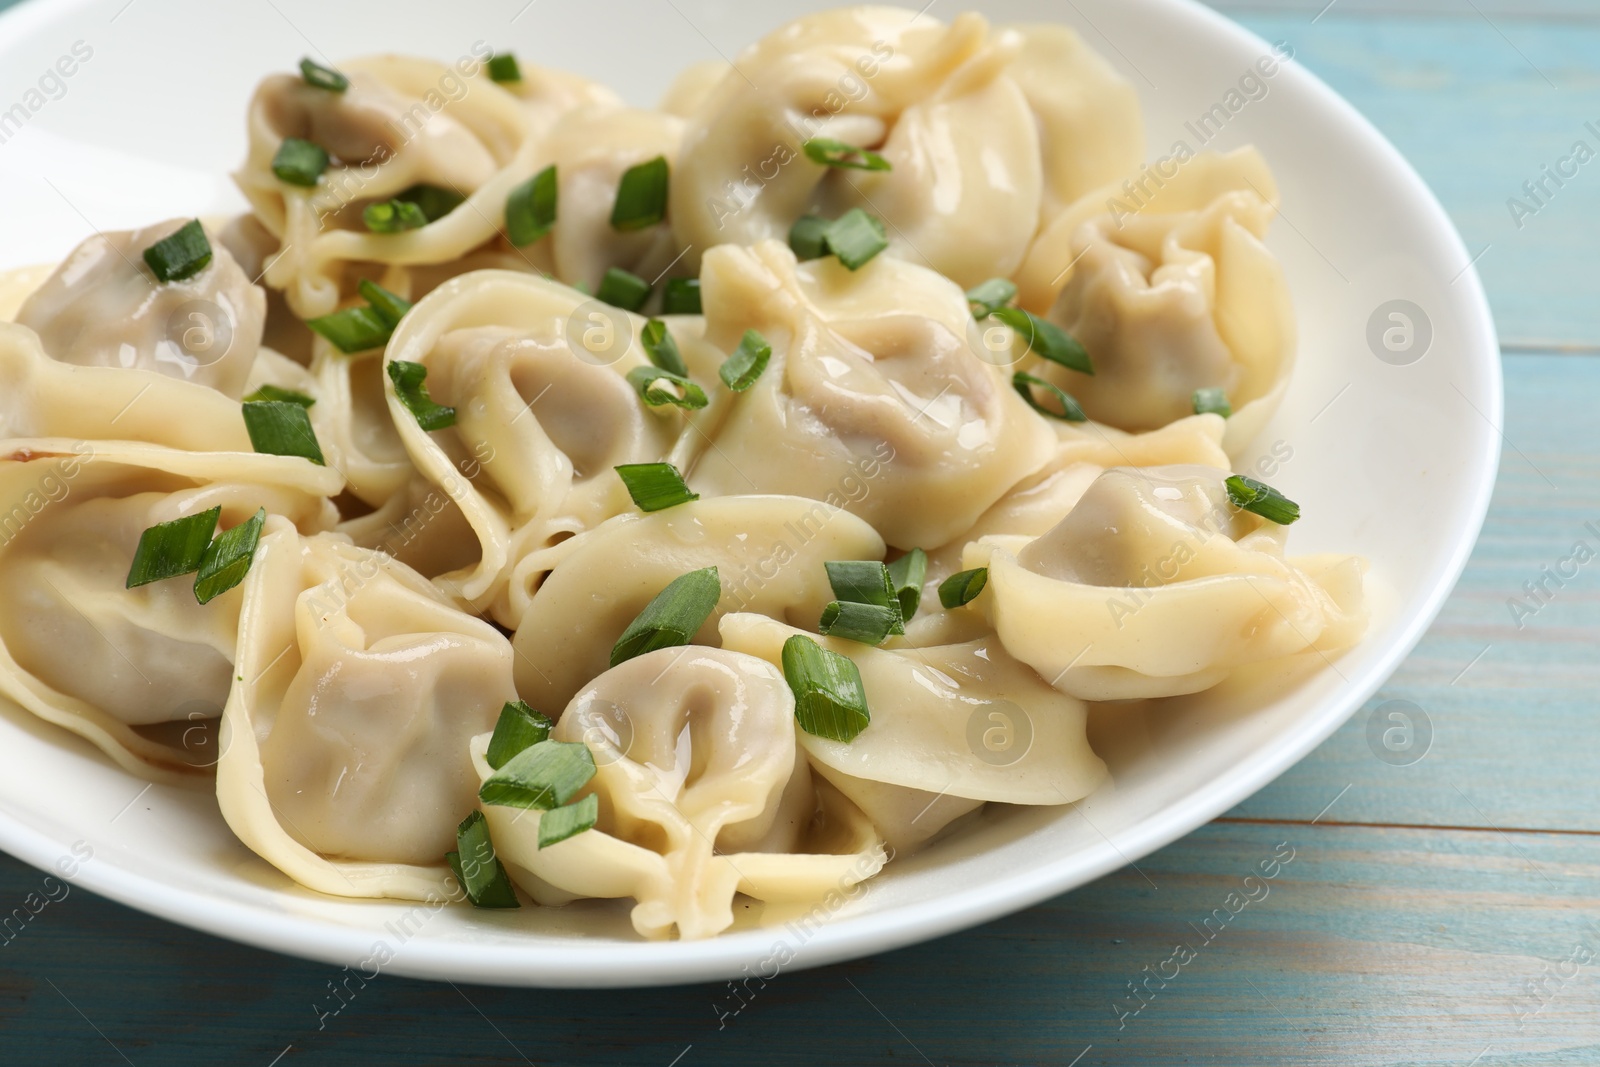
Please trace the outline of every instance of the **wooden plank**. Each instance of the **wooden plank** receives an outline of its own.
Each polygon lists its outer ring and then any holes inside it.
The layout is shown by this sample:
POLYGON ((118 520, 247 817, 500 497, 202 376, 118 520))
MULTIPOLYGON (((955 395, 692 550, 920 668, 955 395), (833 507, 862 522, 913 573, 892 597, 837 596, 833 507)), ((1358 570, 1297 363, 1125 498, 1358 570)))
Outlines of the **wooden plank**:
MULTIPOLYGON (((1600 1055, 1600 907, 1600 838, 1309 826, 1214 825, 1118 874, 1017 916, 953 937, 878 958, 749 983, 740 1003, 726 985, 620 992, 550 992, 451 986, 380 977, 345 995, 348 1003, 319 1030, 318 1010, 340 973, 178 929, 78 891, 45 909, 0 955, 0 1016, 8 1063, 120 1063, 111 1042, 134 1064, 268 1064, 288 1049, 280 1063, 607 1064, 1064 1064, 1097 1065, 1465 1064, 1487 1048, 1479 1064, 1594 1063, 1600 1055), (1580 944, 1598 956, 1588 964, 1564 964, 1580 944), (1180 943, 1194 958, 1168 964, 1180 943), (1530 998, 1525 983, 1543 981, 1542 993, 1530 998)), ((0 901, 9 906, 40 885, 40 874, 5 859, 0 862, 0 901)))

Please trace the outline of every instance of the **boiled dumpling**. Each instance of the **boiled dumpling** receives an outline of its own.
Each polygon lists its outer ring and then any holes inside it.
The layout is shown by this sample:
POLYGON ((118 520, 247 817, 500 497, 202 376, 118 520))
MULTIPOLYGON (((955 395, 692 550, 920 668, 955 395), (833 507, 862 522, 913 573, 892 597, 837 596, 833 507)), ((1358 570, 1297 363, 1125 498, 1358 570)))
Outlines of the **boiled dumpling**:
POLYGON ((1366 564, 1359 557, 1324 555, 1285 560, 1287 529, 1234 506, 1225 487, 1226 471, 1199 466, 1110 469, 1099 477, 1062 521, 1038 538, 996 536, 966 546, 963 567, 988 567, 988 584, 973 605, 989 619, 1007 651, 1064 692, 1092 701, 1177 695, 1209 688, 1238 666, 1310 650, 1329 652, 1358 641, 1367 623, 1362 583, 1366 564))

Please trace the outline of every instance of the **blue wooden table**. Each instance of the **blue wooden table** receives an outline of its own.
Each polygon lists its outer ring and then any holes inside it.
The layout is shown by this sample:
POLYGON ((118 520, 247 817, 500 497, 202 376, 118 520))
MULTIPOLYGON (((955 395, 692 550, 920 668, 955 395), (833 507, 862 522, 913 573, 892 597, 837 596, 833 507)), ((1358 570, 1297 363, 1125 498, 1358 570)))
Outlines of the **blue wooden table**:
MULTIPOLYGON (((639 1064, 654 1067, 760 1063, 1161 1065, 1168 1064, 1600 1064, 1600 561, 1551 583, 1537 601, 1526 594, 1600 524, 1600 240, 1600 162, 1591 164, 1530 214, 1507 206, 1523 187, 1600 124, 1600 2, 1589 0, 1264 0, 1221 6, 1267 39, 1292 41, 1297 56, 1374 120, 1437 190, 1479 261, 1503 333, 1507 387, 1506 460, 1486 530, 1460 587, 1425 640, 1372 704, 1307 760, 1225 817, 1126 870, 1033 909, 957 936, 869 960, 781 977, 729 1018, 725 988, 566 993, 451 986, 380 977, 318 1028, 334 969, 244 948, 173 926, 75 890, 0 951, 0 1064, 639 1064), (1295 854, 1266 899, 1250 906, 1164 987, 1142 981, 1262 857, 1286 841, 1295 854), (1428 756, 1406 767, 1380 761, 1365 739, 1371 708, 1393 698, 1415 702, 1434 731, 1428 756)), ((38 888, 41 873, 0 856, 0 909, 38 888)))

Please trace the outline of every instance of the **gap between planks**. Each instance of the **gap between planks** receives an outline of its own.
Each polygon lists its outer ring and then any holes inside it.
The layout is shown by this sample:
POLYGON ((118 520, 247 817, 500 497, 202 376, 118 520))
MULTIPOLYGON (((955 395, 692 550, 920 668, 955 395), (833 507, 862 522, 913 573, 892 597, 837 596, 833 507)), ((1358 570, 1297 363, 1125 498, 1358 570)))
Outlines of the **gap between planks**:
POLYGON ((1600 830, 1548 828, 1502 827, 1393 822, 1291 819, 1222 816, 1211 821, 1218 824, 1255 825, 1280 825, 1410 830, 1514 834, 1544 834, 1600 837, 1600 830))

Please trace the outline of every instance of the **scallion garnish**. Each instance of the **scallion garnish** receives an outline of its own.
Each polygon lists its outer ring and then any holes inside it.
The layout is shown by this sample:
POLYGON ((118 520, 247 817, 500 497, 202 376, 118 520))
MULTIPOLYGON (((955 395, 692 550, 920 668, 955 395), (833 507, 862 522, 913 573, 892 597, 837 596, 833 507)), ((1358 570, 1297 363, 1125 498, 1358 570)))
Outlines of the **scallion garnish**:
POLYGON ((453 190, 425 183, 418 183, 395 195, 394 200, 415 204, 422 212, 429 223, 444 217, 464 202, 465 196, 453 190))
MULTIPOLYGON (((839 601, 867 604, 899 612, 899 601, 896 589, 887 566, 876 561, 826 561, 825 567, 832 590, 839 601)), ((900 633, 904 630, 896 618, 894 633, 900 633)))
POLYGON ((546 811, 567 803, 595 774, 595 765, 588 747, 583 743, 546 740, 524 749, 483 782, 478 793, 482 803, 546 811))
POLYGON ((1275 489, 1261 482, 1243 475, 1234 475, 1226 479, 1225 485, 1231 501, 1238 508, 1251 512, 1279 525, 1290 525, 1299 519, 1301 514, 1300 506, 1275 489))
POLYGON ((1019 371, 1013 374, 1013 385, 1017 393, 1038 413, 1048 417, 1071 422, 1087 422, 1087 417, 1076 400, 1055 384, 1038 376, 1019 371), (1044 405, 1037 400, 1031 390, 1036 386, 1046 389, 1054 396, 1061 407, 1059 411, 1044 405))
POLYGON ((696 278, 677 278, 666 281, 664 288, 662 313, 670 315, 698 315, 703 313, 700 279, 696 278))
POLYGON ((812 138, 801 144, 805 155, 814 162, 828 167, 873 171, 888 171, 892 169, 891 163, 880 154, 830 138, 812 138))
POLYGON ((1027 348, 1047 360, 1089 375, 1094 373, 1090 357, 1082 345, 1059 327, 1024 309, 1012 307, 1003 307, 992 310, 992 316, 1012 328, 1020 339, 1026 340, 1027 348))
POLYGON ((295 391, 268 384, 263 384, 254 392, 243 399, 245 403, 261 401, 276 401, 296 404, 305 408, 309 408, 315 405, 316 401, 310 397, 295 391))
POLYGON ((348 354, 365 351, 385 346, 400 320, 412 306, 410 302, 364 278, 359 284, 358 291, 368 302, 368 306, 346 308, 321 317, 305 320, 305 325, 335 345, 342 352, 348 354))
POLYGON ((1232 415, 1232 407, 1223 388, 1202 388, 1194 391, 1192 395, 1192 405, 1195 415, 1213 413, 1226 418, 1232 415))
POLYGON ((615 469, 635 504, 642 512, 653 512, 698 499, 699 495, 689 490, 680 472, 671 463, 656 462, 617 465, 615 469))
POLYGON ((396 198, 388 201, 368 203, 363 211, 363 223, 370 232, 388 234, 398 233, 421 228, 428 224, 428 219, 421 207, 415 203, 396 198))
POLYGON ((858 270, 877 255, 889 247, 884 224, 881 220, 859 208, 853 208, 828 225, 825 232, 825 243, 828 251, 835 255, 845 267, 852 271, 858 270))
POLYGON ((649 407, 657 407, 669 404, 686 409, 694 410, 706 407, 708 399, 703 389, 689 378, 659 367, 649 366, 632 368, 625 377, 649 407))
POLYGON ((521 907, 505 868, 496 856, 490 837, 486 818, 481 811, 473 811, 457 827, 457 851, 447 852, 446 859, 473 907, 504 909, 521 907))
POLYGON ((636 275, 618 268, 608 268, 596 293, 596 300, 636 313, 643 306, 652 290, 650 284, 636 275))
POLYGON ((650 319, 641 332, 642 342, 649 359, 656 367, 686 378, 689 372, 673 337, 665 323, 657 319, 650 319))
POLYGON ((411 302, 367 279, 362 279, 358 284, 358 292, 381 318, 392 328, 398 326, 400 321, 414 306, 411 302))
POLYGON ((901 607, 902 621, 911 621, 919 606, 923 585, 926 579, 927 554, 920 548, 915 548, 888 565, 888 572, 901 607))
POLYGON ((666 586, 627 627, 614 646, 609 660, 611 668, 643 654, 665 648, 688 645, 713 612, 720 598, 721 590, 717 567, 713 566, 681 575, 666 586))
POLYGON ((760 333, 752 329, 745 332, 735 350, 719 368, 719 376, 727 387, 734 392, 742 392, 749 389, 765 370, 772 354, 771 347, 760 333))
POLYGON ((612 228, 621 232, 630 232, 644 229, 659 223, 665 218, 668 203, 669 163, 663 155, 628 168, 622 176, 615 199, 610 221, 612 228))
POLYGON ((849 658, 823 648, 815 641, 803 635, 794 635, 787 640, 782 651, 782 665, 785 677, 795 697, 797 724, 809 734, 848 743, 870 724, 870 718, 864 688, 858 668, 849 658))
POLYGON ((505 220, 508 239, 515 247, 522 247, 543 238, 553 227, 557 219, 559 194, 556 164, 551 164, 513 189, 508 196, 505 208, 505 220))
POLYGON ((939 595, 941 603, 946 609, 953 609, 969 603, 979 595, 987 584, 988 576, 988 569, 984 567, 959 572, 946 579, 939 585, 939 595))
POLYGON ((492 81, 499 83, 521 82, 522 76, 519 65, 514 54, 509 52, 494 54, 487 62, 487 71, 492 81))
POLYGON ((208 511, 153 526, 142 532, 124 587, 130 589, 198 571, 221 515, 221 507, 214 507, 208 511))
POLYGON ((986 281, 965 293, 975 319, 982 320, 1008 304, 1016 295, 1018 291, 1016 284, 1007 279, 997 277, 986 281))
POLYGON ((297 403, 275 400, 244 401, 242 411, 248 434, 256 453, 304 458, 318 465, 325 465, 325 459, 309 419, 307 408, 297 403))
POLYGON ((890 634, 905 632, 898 604, 892 607, 849 601, 835 601, 828 604, 821 615, 819 631, 823 635, 841 638, 876 646, 882 643, 890 634))
POLYGON ((541 849, 565 840, 593 827, 598 819, 598 797, 592 793, 575 802, 543 812, 539 818, 537 848, 541 849))
POLYGON ((209 546, 200 565, 194 589, 197 601, 203 605, 240 584, 249 571, 266 518, 266 512, 263 507, 250 519, 222 533, 209 546))
POLYGON ((504 704, 484 757, 491 768, 497 770, 523 750, 547 739, 553 724, 549 719, 521 700, 516 700, 504 704))
POLYGON ((342 94, 349 88, 349 82, 347 77, 334 69, 324 66, 307 57, 301 60, 299 66, 304 82, 312 87, 342 94))
POLYGON ((387 371, 400 401, 412 413, 421 429, 430 432, 445 429, 456 424, 456 408, 435 403, 429 395, 425 383, 427 368, 422 364, 405 361, 394 360, 389 363, 387 371))
POLYGON ((197 274, 209 264, 213 257, 213 250, 198 220, 191 220, 167 237, 146 248, 143 253, 144 260, 158 280, 163 283, 185 280, 197 274))
POLYGON ((792 226, 788 235, 788 244, 801 261, 814 260, 828 254, 826 235, 831 221, 821 216, 808 214, 800 217, 792 226))
POLYGON ((285 137, 272 159, 271 167, 276 177, 285 183, 305 187, 314 187, 329 164, 329 156, 323 148, 309 141, 293 137, 285 137))

